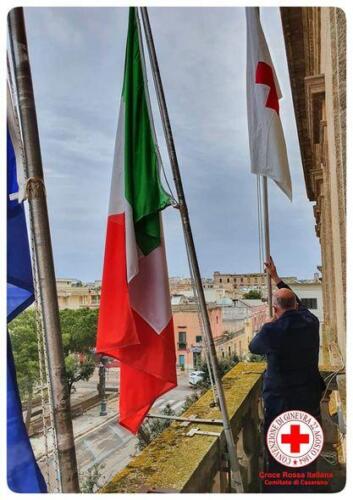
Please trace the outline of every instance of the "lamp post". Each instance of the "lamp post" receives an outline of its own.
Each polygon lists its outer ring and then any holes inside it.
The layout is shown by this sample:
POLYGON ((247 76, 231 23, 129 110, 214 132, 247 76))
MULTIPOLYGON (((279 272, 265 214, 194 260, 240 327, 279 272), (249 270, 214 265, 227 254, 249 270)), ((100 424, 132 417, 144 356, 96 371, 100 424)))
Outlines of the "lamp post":
POLYGON ((104 416, 107 415, 107 410, 106 408, 107 406, 105 394, 106 375, 106 371, 105 364, 107 360, 108 359, 104 356, 100 356, 99 371, 99 376, 98 391, 100 398, 100 416, 104 416))

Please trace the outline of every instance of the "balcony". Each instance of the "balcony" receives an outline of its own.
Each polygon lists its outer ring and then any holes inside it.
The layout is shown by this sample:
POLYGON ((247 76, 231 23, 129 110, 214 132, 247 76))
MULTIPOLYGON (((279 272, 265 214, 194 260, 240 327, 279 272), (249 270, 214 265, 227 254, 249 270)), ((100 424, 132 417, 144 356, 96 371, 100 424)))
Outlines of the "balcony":
POLYGON ((178 342, 178 350, 186 350, 187 348, 187 343, 185 342, 178 342))
MULTIPOLYGON (((229 477, 225 455, 225 441, 222 425, 175 422, 159 436, 108 483, 99 491, 105 493, 116 493, 171 492, 184 493, 229 492, 229 477), (194 434, 191 438, 185 435, 196 426, 201 431, 219 432, 219 436, 194 434)), ((233 434, 237 443, 237 451, 246 492, 262 492, 258 472, 263 469, 263 453, 260 434, 262 414, 261 398, 260 397, 263 373, 265 369, 265 363, 252 363, 240 362, 224 376, 223 382, 233 434)), ((322 406, 322 417, 325 436, 325 447, 338 454, 337 444, 339 439, 337 426, 333 424, 329 412, 329 392, 337 389, 333 378, 326 398, 322 406)), ((208 419, 220 419, 219 409, 210 406, 213 401, 212 392, 208 391, 182 415, 208 419)), ((344 474, 344 465, 338 464, 335 468, 337 483, 332 487, 336 492, 341 488, 344 474)), ((320 463, 320 471, 330 466, 320 463)), ((323 371, 325 378, 331 370, 327 369, 323 371)))

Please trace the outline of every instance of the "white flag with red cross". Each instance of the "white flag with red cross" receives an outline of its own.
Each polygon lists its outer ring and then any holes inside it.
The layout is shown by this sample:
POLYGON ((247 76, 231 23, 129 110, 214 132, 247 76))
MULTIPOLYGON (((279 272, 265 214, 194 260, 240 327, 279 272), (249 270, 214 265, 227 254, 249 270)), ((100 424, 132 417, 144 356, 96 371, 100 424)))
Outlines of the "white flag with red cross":
POLYGON ((251 172, 272 178, 288 197, 292 200, 292 187, 285 140, 280 115, 280 106, 279 101, 282 96, 274 67, 260 21, 259 7, 248 7, 246 11, 247 37, 247 95, 248 117, 249 138, 251 165, 251 172))

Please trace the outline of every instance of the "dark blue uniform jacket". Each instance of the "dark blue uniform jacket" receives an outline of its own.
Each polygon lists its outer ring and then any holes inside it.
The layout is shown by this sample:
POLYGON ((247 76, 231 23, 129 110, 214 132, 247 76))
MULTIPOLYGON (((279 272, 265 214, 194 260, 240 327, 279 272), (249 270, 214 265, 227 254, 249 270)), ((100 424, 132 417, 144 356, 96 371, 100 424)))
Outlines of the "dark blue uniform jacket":
MULTIPOLYGON (((282 412, 290 410, 303 410, 319 418, 320 410, 320 399, 325 386, 318 369, 319 351, 319 319, 302 305, 297 296, 298 309, 287 311, 278 319, 264 325, 260 331, 253 339, 249 345, 250 352, 254 354, 266 355, 267 361, 267 369, 264 376, 263 395, 266 417, 271 420, 282 412)), ((289 288, 285 283, 280 282, 278 288, 289 288)))

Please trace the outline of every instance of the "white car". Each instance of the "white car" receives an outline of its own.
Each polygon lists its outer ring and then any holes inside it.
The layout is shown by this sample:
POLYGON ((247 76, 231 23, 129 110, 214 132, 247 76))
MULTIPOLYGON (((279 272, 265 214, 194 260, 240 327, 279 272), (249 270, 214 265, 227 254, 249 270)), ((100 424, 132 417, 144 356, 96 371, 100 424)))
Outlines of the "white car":
POLYGON ((190 373, 189 378, 189 384, 193 386, 194 385, 195 385, 199 382, 201 382, 204 378, 205 373, 202 371, 194 371, 190 373))

